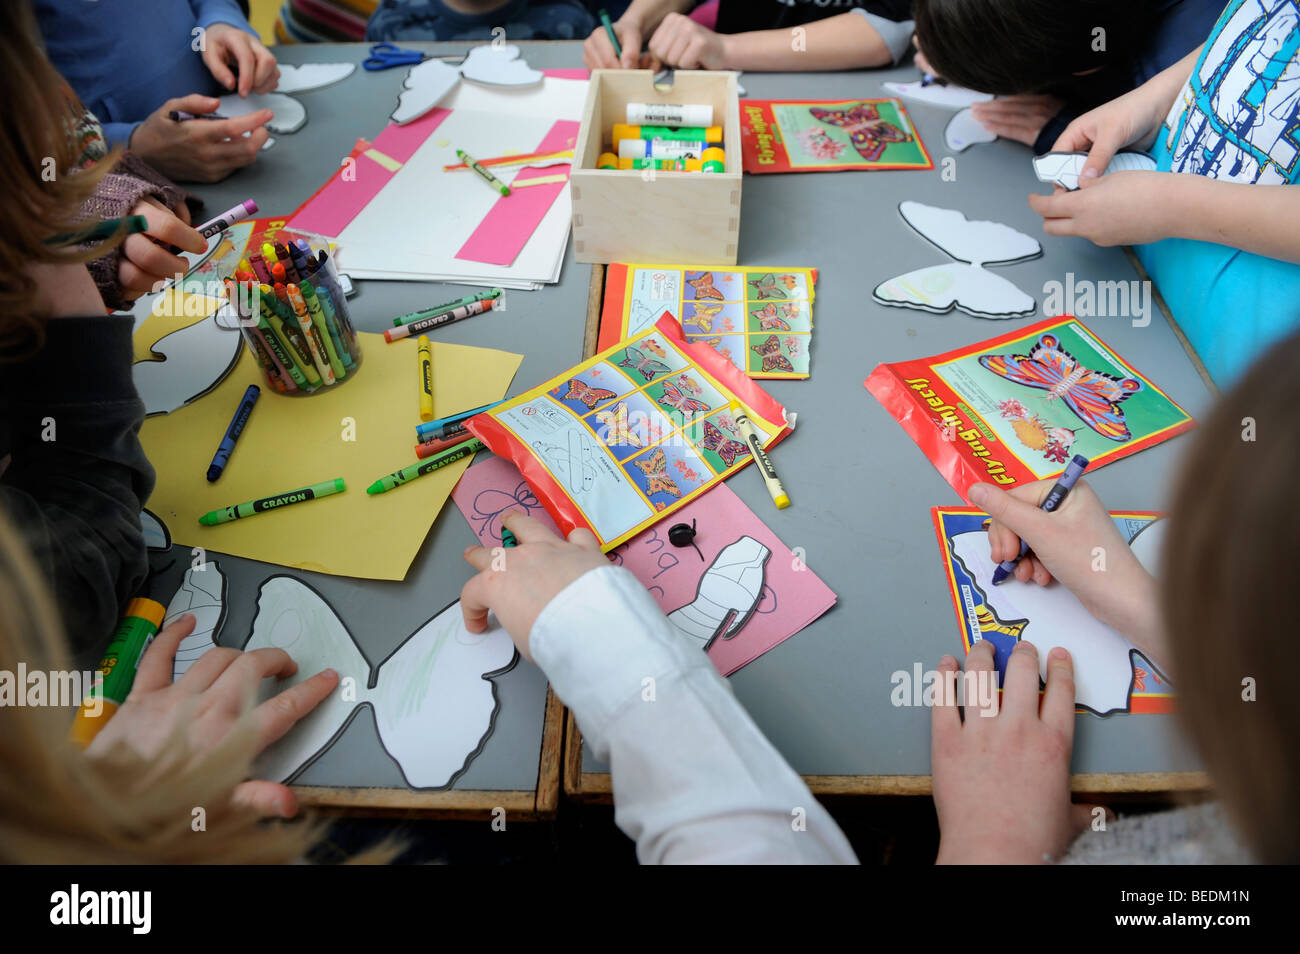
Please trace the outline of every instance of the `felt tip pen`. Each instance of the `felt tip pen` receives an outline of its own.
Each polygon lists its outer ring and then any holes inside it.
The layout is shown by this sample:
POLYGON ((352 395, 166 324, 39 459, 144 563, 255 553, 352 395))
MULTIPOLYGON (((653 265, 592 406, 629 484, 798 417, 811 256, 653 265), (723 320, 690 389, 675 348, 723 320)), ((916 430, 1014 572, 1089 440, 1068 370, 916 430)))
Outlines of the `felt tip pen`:
POLYGON ((372 495, 382 494, 413 480, 431 473, 473 454, 485 446, 476 438, 472 438, 442 453, 421 462, 407 466, 398 471, 380 478, 367 488, 367 494, 372 495))
POLYGON ((97 668, 97 675, 74 719, 69 735, 71 743, 83 749, 88 746, 129 695, 142 657, 161 626, 166 613, 166 607, 150 598, 136 598, 131 600, 97 668))
POLYGON ((203 224, 197 229, 204 238, 208 238, 231 227, 232 225, 257 212, 259 206, 250 198, 203 224))
POLYGON ((419 403, 421 421, 426 422, 433 419, 434 410, 433 397, 432 356, 431 343, 427 336, 421 335, 418 340, 419 403))
POLYGON ((457 149, 458 158, 504 196, 508 197, 512 194, 510 188, 479 163, 462 150, 457 149))
POLYGON ((211 511, 199 518, 199 523, 204 526, 213 526, 271 511, 295 504, 306 502, 346 491, 345 481, 341 477, 294 490, 211 511))
POLYGON ((487 299, 474 302, 446 312, 415 320, 405 325, 385 330, 384 335, 387 342, 391 343, 414 334, 419 334, 431 329, 483 313, 495 308, 495 299, 487 299))
MULTIPOLYGON (((1061 476, 1053 486, 1039 507, 1045 512, 1050 513, 1059 508, 1090 464, 1088 459, 1079 455, 1075 455, 1061 476)), ((1029 544, 1022 539, 1019 555, 1015 559, 1003 561, 995 570, 992 577, 992 583, 997 587, 1013 574, 1018 563, 1029 551, 1029 544)))
POLYGON ((261 393, 260 387, 251 384, 246 390, 232 418, 224 436, 207 470, 206 477, 209 482, 215 482, 221 477, 237 442, 261 393))
POLYGON ((417 437, 424 441, 433 437, 435 432, 440 430, 448 425, 453 425, 505 403, 506 398, 488 404, 424 423, 416 426, 417 437))
POLYGON ((621 45, 615 32, 608 12, 603 8, 598 11, 598 16, 606 32, 617 58, 621 60, 623 53, 621 45))
POLYGON ((145 233, 149 227, 147 218, 142 215, 132 215, 127 217, 104 220, 82 230, 58 234, 46 238, 43 243, 48 246, 61 247, 108 239, 121 232, 125 235, 145 233))
POLYGON ((398 327, 420 319, 437 315, 471 304, 475 302, 499 298, 502 294, 502 289, 491 289, 486 291, 466 296, 450 302, 424 309, 420 309, 393 319, 393 326, 398 327))
POLYGON ((730 406, 730 410, 753 459, 757 465, 777 509, 787 509, 790 505, 790 501, 762 445, 761 438, 747 415, 739 404, 733 402, 730 406))

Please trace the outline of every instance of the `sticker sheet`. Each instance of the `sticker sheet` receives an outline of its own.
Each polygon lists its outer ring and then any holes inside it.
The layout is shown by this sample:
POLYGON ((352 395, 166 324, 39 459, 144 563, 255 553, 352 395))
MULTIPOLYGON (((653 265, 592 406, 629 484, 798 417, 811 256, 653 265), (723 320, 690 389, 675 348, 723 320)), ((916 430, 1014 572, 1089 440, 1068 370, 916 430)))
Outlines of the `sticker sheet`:
POLYGON ((591 530, 607 552, 685 505, 750 462, 751 458, 729 406, 736 399, 746 410, 765 449, 786 437, 791 429, 782 406, 710 347, 688 340, 673 315, 665 312, 654 327, 603 351, 569 371, 467 422, 468 429, 496 455, 512 460, 565 535, 580 526, 591 530))
POLYGON ((933 161, 902 104, 896 99, 862 99, 826 101, 740 100, 743 166, 746 173, 813 172, 856 170, 932 170, 933 161))
POLYGON ((647 330, 666 311, 678 319, 689 342, 708 345, 753 379, 805 379, 810 377, 813 312, 817 274, 816 269, 721 266, 636 265, 614 263, 607 270, 599 347, 603 348, 647 330))
POLYGON ((1185 411, 1073 317, 1052 318, 944 355, 878 366, 864 384, 897 420, 963 498, 974 483, 989 482, 1007 487, 1057 476, 1073 454, 1086 456, 1094 469, 1188 431, 1195 423, 1185 411))
MULTIPOLYGON (((1070 591, 1056 582, 1046 587, 1010 579, 995 588, 990 582, 994 571, 987 534, 988 516, 975 508, 933 507, 932 514, 965 652, 982 639, 994 644, 996 666, 1001 677, 1016 643, 1024 639, 1039 649, 1040 676, 1044 677, 1048 651, 1058 646, 1069 650, 1074 664, 1077 704, 1080 709, 1100 716, 1117 712, 1162 713, 1173 712, 1174 700, 1168 677, 1120 634, 1096 620, 1070 591)), ((1143 565, 1155 574, 1158 570, 1158 556, 1166 522, 1153 512, 1112 513, 1112 519, 1143 565)))

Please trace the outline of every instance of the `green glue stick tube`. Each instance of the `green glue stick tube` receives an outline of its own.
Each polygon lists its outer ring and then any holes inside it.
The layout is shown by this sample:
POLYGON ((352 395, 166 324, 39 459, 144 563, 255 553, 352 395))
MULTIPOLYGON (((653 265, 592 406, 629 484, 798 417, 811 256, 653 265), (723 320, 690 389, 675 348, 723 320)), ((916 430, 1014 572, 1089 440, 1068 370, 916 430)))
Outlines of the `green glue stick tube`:
POLYGON ((368 495, 382 494, 435 471, 475 453, 485 446, 476 438, 472 438, 443 452, 376 480, 367 490, 368 495))
POLYGON ((343 492, 346 488, 344 478, 339 478, 294 490, 215 510, 201 516, 198 522, 204 526, 214 526, 224 523, 343 492))
POLYGON ((81 748, 87 747, 125 700, 130 692, 141 659, 162 624, 166 611, 162 604, 148 598, 136 598, 131 601, 112 638, 99 665, 95 680, 77 713, 69 734, 70 741, 81 748))

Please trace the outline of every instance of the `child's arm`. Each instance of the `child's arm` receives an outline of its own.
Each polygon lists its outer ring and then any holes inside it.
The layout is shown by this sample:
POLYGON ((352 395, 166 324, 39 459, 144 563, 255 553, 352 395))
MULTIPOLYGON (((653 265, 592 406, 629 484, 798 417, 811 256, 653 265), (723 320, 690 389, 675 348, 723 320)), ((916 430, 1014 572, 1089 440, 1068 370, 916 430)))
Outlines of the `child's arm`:
POLYGON ((27 360, 4 365, 0 375, 0 410, 9 436, 10 460, 0 479, 0 507, 18 529, 52 589, 70 638, 81 647, 106 639, 116 623, 121 609, 144 581, 148 569, 140 522, 140 512, 154 484, 154 473, 137 438, 144 411, 131 378, 133 318, 105 315, 97 291, 84 266, 35 266, 29 271, 45 291, 45 304, 54 315, 45 322, 45 345, 27 360))
POLYGON ((680 14, 689 11, 693 5, 692 0, 633 0, 632 4, 612 26, 622 48, 621 59, 616 54, 603 25, 597 27, 584 43, 584 64, 593 69, 638 68, 641 64, 641 53, 644 42, 669 14, 680 14))
POLYGON ((826 71, 885 66, 891 63, 906 47, 908 37, 901 35, 901 50, 892 48, 871 18, 854 11, 792 28, 755 31, 736 34, 718 34, 680 14, 667 16, 651 38, 649 49, 652 56, 663 64, 685 69, 724 69, 766 71, 826 71))
POLYGON ((610 565, 590 532, 577 530, 566 544, 536 520, 515 513, 505 520, 521 545, 505 551, 505 567, 496 569, 491 551, 471 547, 465 558, 480 572, 462 591, 462 606, 470 631, 483 631, 490 608, 525 655, 534 658, 575 716, 592 751, 612 768, 618 826, 634 840, 642 863, 853 863, 854 854, 838 827, 746 713, 705 654, 673 628, 652 598, 630 572, 610 565))

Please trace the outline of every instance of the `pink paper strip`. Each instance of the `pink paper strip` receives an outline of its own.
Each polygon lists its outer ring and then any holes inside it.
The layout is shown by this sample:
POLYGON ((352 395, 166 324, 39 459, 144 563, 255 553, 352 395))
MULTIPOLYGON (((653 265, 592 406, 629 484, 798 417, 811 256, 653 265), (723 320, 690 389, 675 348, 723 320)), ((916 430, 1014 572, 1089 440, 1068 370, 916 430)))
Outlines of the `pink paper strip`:
MULTIPOLYGON (((498 200, 485 218, 456 255, 457 259, 504 266, 511 266, 567 183, 567 171, 559 167, 538 168, 525 166, 516 174, 525 180, 537 175, 566 173, 566 182, 530 187, 498 200)), ((558 151, 573 148, 578 135, 579 123, 562 119, 556 123, 533 152, 558 151)))
MULTIPOLYGON (((311 201, 298 212, 288 224, 288 228, 336 238, 391 180, 396 173, 362 153, 355 161, 355 178, 345 179, 341 173, 336 173, 311 201)), ((405 126, 390 124, 374 141, 371 148, 404 164, 450 114, 450 109, 436 108, 419 119, 405 126)))
MULTIPOLYGON (((675 513, 670 523, 695 521, 701 557, 693 548, 676 548, 667 542, 667 522, 648 529, 609 554, 610 559, 635 574, 666 614, 695 601, 700 577, 723 549, 748 535, 772 552, 765 566, 765 589, 751 619, 729 640, 717 638, 708 655, 721 674, 728 676, 812 623, 836 603, 836 595, 782 543, 778 537, 723 483, 675 513)), ((528 514, 555 530, 555 525, 512 463, 494 456, 469 468, 453 492, 453 499, 482 545, 491 548, 501 546, 501 519, 514 511, 528 514)))
POLYGON ((588 70, 580 68, 560 68, 558 69, 544 69, 540 71, 545 75, 552 78, 574 80, 585 80, 589 79, 590 74, 588 70))

